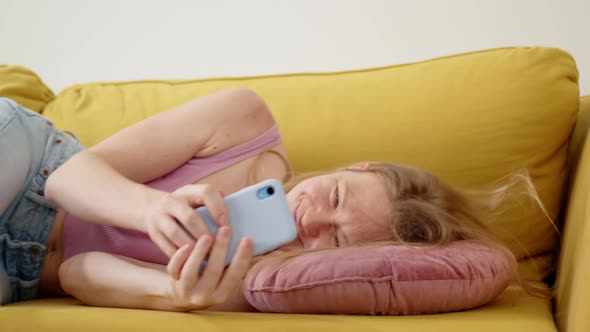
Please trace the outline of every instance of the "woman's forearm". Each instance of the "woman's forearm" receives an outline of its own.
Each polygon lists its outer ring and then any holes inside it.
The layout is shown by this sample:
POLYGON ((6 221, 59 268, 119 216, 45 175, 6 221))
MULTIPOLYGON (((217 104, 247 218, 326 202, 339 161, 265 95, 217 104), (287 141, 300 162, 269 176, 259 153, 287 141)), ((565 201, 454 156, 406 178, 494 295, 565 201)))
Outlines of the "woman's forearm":
POLYGON ((100 252, 89 252, 74 256, 63 263, 59 270, 60 282, 63 289, 69 294, 75 297, 85 304, 94 306, 128 308, 165 310, 172 311, 183 311, 183 309, 175 306, 170 300, 167 289, 169 282, 165 267, 154 264, 141 262, 124 257, 100 252))
POLYGON ((166 266, 144 262, 120 256, 99 252, 89 252, 74 256, 62 264, 59 270, 60 284, 65 291, 87 305, 109 307, 148 309, 174 311, 206 310, 215 311, 252 312, 257 310, 247 302, 240 288, 236 289, 230 298, 223 303, 205 308, 189 308, 178 305, 170 295, 170 276, 166 270, 166 266))
POLYGON ((46 183, 45 192, 46 198, 80 219, 96 223, 115 225, 145 232, 143 221, 145 209, 167 193, 132 181, 120 174, 103 159, 89 151, 83 151, 70 159, 50 175, 46 183))

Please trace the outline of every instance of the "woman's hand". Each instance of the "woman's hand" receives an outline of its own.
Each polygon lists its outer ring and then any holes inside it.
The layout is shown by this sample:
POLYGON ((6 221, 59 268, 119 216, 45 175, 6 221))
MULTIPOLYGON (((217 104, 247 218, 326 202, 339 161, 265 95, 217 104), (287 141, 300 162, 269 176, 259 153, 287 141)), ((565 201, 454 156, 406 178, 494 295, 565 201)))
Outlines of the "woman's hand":
POLYGON ((170 287, 169 292, 172 305, 176 310, 188 311, 205 309, 211 306, 225 302, 241 284, 244 277, 248 270, 252 257, 252 240, 248 238, 242 238, 230 265, 224 273, 224 264, 230 243, 231 231, 230 227, 221 227, 218 231, 212 249, 211 247, 213 241, 212 237, 208 235, 201 236, 195 244, 188 244, 179 249, 173 256, 166 267, 170 277, 170 287), (206 267, 201 276, 198 275, 200 267, 210 248, 211 250, 206 267))
POLYGON ((228 225, 227 213, 222 194, 220 191, 207 184, 190 184, 179 188, 173 192, 163 196, 152 206, 145 211, 144 224, 143 230, 150 235, 151 239, 168 257, 172 257, 177 250, 184 245, 193 243, 202 236, 210 233, 206 225, 194 209, 205 204, 213 217, 220 226, 228 225))

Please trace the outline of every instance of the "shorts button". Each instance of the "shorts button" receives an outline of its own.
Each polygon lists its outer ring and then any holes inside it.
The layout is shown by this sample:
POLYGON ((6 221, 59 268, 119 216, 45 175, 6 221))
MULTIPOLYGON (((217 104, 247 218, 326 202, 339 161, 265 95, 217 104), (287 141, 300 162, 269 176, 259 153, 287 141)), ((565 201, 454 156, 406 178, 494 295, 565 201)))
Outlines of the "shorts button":
POLYGON ((49 171, 47 169, 43 169, 42 173, 44 176, 48 176, 49 175, 49 171))
POLYGON ((43 196, 44 196, 44 194, 43 190, 38 190, 37 193, 38 195, 43 196))
POLYGON ((60 139, 56 139, 55 143, 58 144, 59 144, 63 141, 60 139))
POLYGON ((39 253, 39 248, 37 246, 33 246, 30 248, 30 252, 34 257, 38 255, 39 253))

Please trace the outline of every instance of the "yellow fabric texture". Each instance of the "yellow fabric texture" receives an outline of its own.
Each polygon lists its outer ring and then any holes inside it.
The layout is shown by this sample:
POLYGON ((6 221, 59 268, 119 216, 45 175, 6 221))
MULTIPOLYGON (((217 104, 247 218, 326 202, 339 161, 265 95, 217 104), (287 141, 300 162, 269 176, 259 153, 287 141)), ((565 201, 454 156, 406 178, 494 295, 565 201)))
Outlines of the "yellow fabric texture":
MULTIPOLYGON (((454 185, 477 188, 490 184, 515 170, 527 168, 551 217, 556 220, 561 206, 566 175, 568 140, 574 126, 579 99, 576 64, 569 54, 553 48, 504 48, 451 56, 417 63, 364 70, 319 74, 295 74, 257 77, 170 81, 101 82, 74 86, 64 91, 45 108, 44 114, 55 122, 57 126, 75 132, 87 147, 95 144, 118 130, 149 116, 189 100, 227 87, 242 86, 255 90, 266 100, 274 114, 282 132, 289 157, 297 171, 325 169, 359 160, 378 160, 412 164, 428 169, 454 185)), ((535 257, 521 262, 521 271, 526 279, 541 280, 550 274, 558 238, 553 227, 542 211, 526 201, 513 204, 504 216, 489 221, 491 229, 509 245, 518 258, 535 257)))
POLYGON ((590 331, 590 320, 588 316, 588 309, 590 305, 590 197, 590 147, 587 136, 590 119, 590 96, 586 96, 581 99, 579 119, 572 137, 571 174, 570 180, 569 202, 566 214, 566 221, 562 241, 558 271, 556 305, 555 313, 560 331, 577 332, 585 332, 590 331))
MULTIPOLYGON (((267 101, 280 127, 291 162, 298 171, 322 169, 361 160, 381 160, 413 164, 430 170, 452 184, 477 188, 494 181, 518 168, 528 168, 550 215, 556 220, 563 201, 568 164, 568 145, 578 113, 579 99, 576 64, 569 54, 556 49, 536 47, 495 49, 446 57, 417 63, 364 70, 319 74, 300 74, 220 79, 92 83, 73 86, 61 92, 42 112, 60 128, 74 131, 86 146, 94 145, 114 132, 151 115, 192 99, 226 87, 243 86, 255 90, 267 101)), ((72 299, 37 300, 0 307, 0 322, 10 330, 60 331, 83 328, 89 331, 117 330, 226 331, 320 331, 479 331, 556 331, 550 301, 529 296, 519 286, 512 286, 490 304, 468 311, 435 315, 380 317, 329 315, 294 315, 251 313, 196 312, 191 314, 87 307, 72 299)), ((519 258, 534 257, 521 260, 521 270, 528 277, 539 281, 550 273, 557 244, 555 233, 542 212, 521 202, 508 210, 507 217, 490 221, 492 229, 511 246, 519 258)), ((574 292, 586 291, 570 298, 574 288, 566 289, 560 307, 572 312, 572 306, 586 303, 590 293, 579 278, 574 292)), ((580 217, 576 221, 582 226, 587 213, 579 203, 580 217)), ((582 316, 568 325, 585 326, 582 316)), ((565 288, 573 286, 569 280, 562 280, 565 288)))
POLYGON ((68 299, 42 300, 14 304, 7 308, 0 307, 0 318, 3 328, 8 327, 7 331, 41 331, 52 332, 75 331, 99 332, 110 331, 172 331, 176 332, 225 331, 230 332, 291 331, 295 332, 328 331, 354 332, 387 331, 422 332, 426 331, 449 332, 467 331, 488 332, 521 332, 525 331, 544 332, 553 332, 557 331, 553 322, 549 302, 525 295, 519 287, 511 287, 490 304, 476 309, 461 312, 430 315, 402 316, 305 315, 293 314, 198 312, 190 313, 178 313, 143 310, 127 310, 107 308, 95 308, 78 305, 76 301, 68 299))
POLYGON ((0 65, 0 97, 7 97, 12 99, 24 106, 37 112, 41 112, 44 106, 55 97, 53 93, 42 81, 35 73, 28 69, 20 66, 8 65, 0 65))

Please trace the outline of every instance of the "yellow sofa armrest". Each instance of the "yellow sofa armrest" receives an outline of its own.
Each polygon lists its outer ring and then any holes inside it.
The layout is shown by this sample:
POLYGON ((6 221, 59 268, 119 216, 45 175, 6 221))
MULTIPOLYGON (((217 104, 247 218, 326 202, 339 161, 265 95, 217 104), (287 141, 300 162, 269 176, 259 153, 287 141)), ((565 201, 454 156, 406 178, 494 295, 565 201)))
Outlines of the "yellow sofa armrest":
POLYGON ((558 275, 556 287, 555 315, 560 331, 565 332, 577 332, 590 331, 590 317, 587 313, 590 303, 590 165, 590 143, 587 136, 590 120, 590 95, 581 98, 577 124, 571 139, 570 152, 571 171, 569 199, 565 217, 565 222, 558 268, 558 275))
POLYGON ((21 66, 11 65, 0 65, 0 97, 6 97, 14 100, 21 105, 29 109, 41 113, 45 105, 55 98, 54 94, 43 82, 38 75, 29 69, 21 66))

